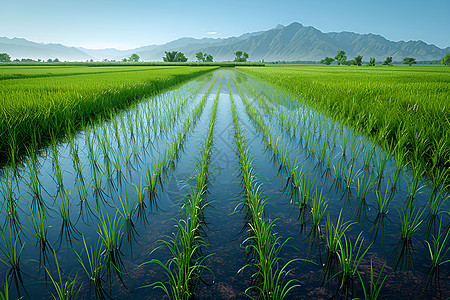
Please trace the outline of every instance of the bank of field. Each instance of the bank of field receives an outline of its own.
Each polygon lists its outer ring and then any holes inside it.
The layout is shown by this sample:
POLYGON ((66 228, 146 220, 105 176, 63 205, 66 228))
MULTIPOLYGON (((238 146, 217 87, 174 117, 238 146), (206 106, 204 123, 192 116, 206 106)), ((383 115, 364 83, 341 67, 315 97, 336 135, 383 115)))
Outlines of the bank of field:
POLYGON ((127 67, 66 67, 6 66, 0 68, 0 156, 3 162, 7 160, 14 162, 16 156, 32 144, 40 146, 52 136, 61 136, 69 130, 78 128, 82 124, 99 116, 109 116, 111 111, 125 107, 145 96, 151 95, 215 69, 214 67, 127 67))
POLYGON ((398 159, 404 159, 414 171, 426 173, 436 184, 450 183, 450 68, 444 67, 406 66, 380 67, 306 66, 293 66, 275 66, 263 68, 242 68, 241 71, 273 83, 284 88, 294 94, 299 101, 303 101, 345 124, 348 124, 374 139, 398 159))

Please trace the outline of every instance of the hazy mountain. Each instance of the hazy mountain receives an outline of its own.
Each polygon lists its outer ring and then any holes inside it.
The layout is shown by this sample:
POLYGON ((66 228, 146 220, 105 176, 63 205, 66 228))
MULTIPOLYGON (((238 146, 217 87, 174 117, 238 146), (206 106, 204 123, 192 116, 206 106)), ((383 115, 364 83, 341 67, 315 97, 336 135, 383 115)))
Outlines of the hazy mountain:
POLYGON ((383 60, 388 56, 392 56, 394 61, 401 61, 405 56, 414 57, 417 61, 441 59, 445 54, 450 53, 450 46, 444 49, 419 41, 390 41, 379 35, 369 34, 359 34, 351 32, 337 32, 324 33, 313 27, 294 22, 287 26, 279 25, 269 30, 243 34, 239 37, 221 38, 223 39, 206 38, 198 39, 186 37, 175 40, 162 45, 153 45, 127 50, 118 50, 113 48, 96 50, 81 48, 68 47, 58 44, 40 44, 17 38, 9 39, 0 37, 0 52, 5 52, 14 58, 39 58, 44 59, 57 57, 61 60, 83 60, 92 59, 96 60, 109 59, 120 60, 125 57, 129 57, 133 53, 138 53, 143 61, 161 61, 165 51, 183 51, 190 61, 195 61, 195 53, 199 51, 206 52, 213 55, 215 61, 228 61, 233 60, 235 51, 240 50, 248 53, 251 61, 259 61, 263 59, 267 61, 317 61, 322 59, 326 56, 334 57, 339 49, 346 51, 349 59, 361 54, 366 62, 371 57, 375 57, 377 61, 383 60))
POLYGON ((0 37, 0 53, 6 52, 13 58, 11 59, 20 58, 42 59, 44 60, 57 58, 62 61, 67 60, 71 61, 74 60, 83 60, 92 59, 93 57, 82 51, 74 47, 69 47, 58 44, 44 44, 32 42, 22 38, 14 38, 10 39, 5 37, 0 37))

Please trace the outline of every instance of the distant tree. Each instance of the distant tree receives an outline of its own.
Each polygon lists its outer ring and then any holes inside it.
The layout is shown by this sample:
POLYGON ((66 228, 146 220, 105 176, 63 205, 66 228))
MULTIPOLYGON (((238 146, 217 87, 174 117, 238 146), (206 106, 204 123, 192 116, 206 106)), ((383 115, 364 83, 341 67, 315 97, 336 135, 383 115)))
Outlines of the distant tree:
POLYGON ((416 64, 416 62, 415 58, 405 57, 402 61, 403 64, 408 64, 410 67, 412 64, 416 64))
POLYGON ((188 60, 182 52, 174 51, 169 52, 165 51, 166 56, 164 58, 163 56, 163 61, 166 62, 185 62, 188 60))
POLYGON ((450 66, 450 54, 446 54, 441 60, 441 64, 448 66, 450 66))
POLYGON ((340 50, 334 58, 337 62, 338 65, 344 64, 345 63, 347 59, 346 52, 341 50, 340 50))
POLYGON ((55 62, 60 62, 58 58, 56 58, 52 61, 55 62))
POLYGON ((0 53, 0 62, 11 62, 11 57, 6 53, 0 53))
POLYGON ((48 63, 52 63, 53 61, 53 60, 49 58, 47 61, 48 63))
POLYGON ((93 62, 93 59, 90 59, 90 62, 93 62))
POLYGON ((141 57, 137 54, 135 53, 130 56, 128 61, 133 62, 138 62, 140 58, 141 57))
POLYGON ((196 57, 198 61, 199 62, 204 62, 204 54, 202 52, 198 52, 196 53, 196 57))
POLYGON ((212 62, 213 60, 213 56, 209 54, 200 52, 198 52, 196 53, 196 57, 199 63, 200 62, 212 62))
POLYGON ((209 54, 206 54, 205 52, 206 57, 205 58, 205 62, 213 62, 213 56, 209 54))
POLYGON ((122 62, 128 62, 128 59, 126 58, 124 58, 123 57, 122 62))
POLYGON ((362 60, 363 56, 359 55, 358 56, 354 58, 354 64, 358 66, 362 66, 362 60))
POLYGON ((393 61, 392 57, 386 57, 386 58, 382 63, 382 65, 385 65, 392 66, 392 61, 393 61))
POLYGON ((333 62, 334 62, 335 59, 330 57, 325 57, 324 59, 319 62, 322 64, 329 65, 333 62))
POLYGON ((234 62, 247 62, 247 60, 249 57, 249 55, 245 52, 239 51, 235 51, 237 52, 234 52, 235 57, 234 62))
POLYGON ((369 65, 370 66, 375 66, 375 58, 370 58, 369 65))

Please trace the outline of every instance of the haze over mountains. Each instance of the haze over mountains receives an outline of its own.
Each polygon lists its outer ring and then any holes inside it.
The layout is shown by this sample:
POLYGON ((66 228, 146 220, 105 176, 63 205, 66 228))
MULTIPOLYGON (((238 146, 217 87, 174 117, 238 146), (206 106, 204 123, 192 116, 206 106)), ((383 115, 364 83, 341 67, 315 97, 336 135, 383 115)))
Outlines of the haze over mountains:
POLYGON ((44 44, 28 41, 24 39, 0 37, 0 53, 6 52, 14 59, 28 58, 39 59, 57 58, 62 61, 84 61, 92 59, 96 61, 105 59, 112 60, 120 60, 129 56, 133 53, 137 53, 143 61, 161 61, 165 51, 182 51, 190 61, 195 61, 195 53, 201 51, 213 55, 215 61, 232 61, 236 50, 248 52, 251 61, 318 61, 327 56, 334 57, 339 49, 346 51, 349 59, 361 54, 366 62, 371 57, 375 57, 377 61, 383 60, 388 56, 392 56, 394 61, 400 61, 406 56, 415 58, 420 61, 441 59, 445 54, 450 53, 450 46, 444 49, 419 41, 389 41, 380 35, 370 34, 359 34, 351 32, 336 32, 324 33, 311 26, 303 27, 300 23, 294 22, 287 26, 278 25, 274 28, 269 30, 244 34, 240 36, 220 39, 206 38, 199 39, 189 38, 181 38, 162 45, 153 45, 127 50, 119 50, 112 48, 96 50, 64 46, 60 44, 44 44))

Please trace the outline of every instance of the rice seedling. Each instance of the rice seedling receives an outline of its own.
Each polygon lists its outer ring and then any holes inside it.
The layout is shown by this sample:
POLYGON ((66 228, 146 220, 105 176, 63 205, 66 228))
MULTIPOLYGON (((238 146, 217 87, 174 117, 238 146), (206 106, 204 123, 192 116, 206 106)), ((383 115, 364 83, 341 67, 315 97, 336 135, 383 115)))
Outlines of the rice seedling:
POLYGON ((47 238, 47 231, 50 226, 46 226, 46 209, 39 207, 33 211, 33 210, 29 204, 30 213, 31 217, 27 217, 30 221, 33 227, 33 232, 27 229, 37 240, 41 251, 40 252, 39 265, 43 262, 44 267, 48 258, 47 253, 48 250, 53 250, 47 238))
POLYGON ((439 228, 437 234, 434 236, 433 234, 433 246, 427 241, 425 241, 428 247, 429 252, 431 261, 427 271, 428 275, 427 281, 425 290, 434 279, 437 284, 440 277, 440 266, 449 262, 450 262, 450 259, 446 259, 450 250, 450 246, 447 242, 450 232, 450 227, 443 228, 442 223, 442 217, 439 223, 439 228))
POLYGON ((50 278, 52 282, 56 292, 56 296, 52 293, 53 298, 56 299, 63 300, 76 299, 78 294, 82 287, 82 283, 76 290, 76 283, 77 275, 72 279, 68 277, 64 283, 63 281, 62 274, 55 251, 53 251, 56 267, 58 274, 58 278, 53 278, 49 270, 45 268, 47 273, 50 278))
POLYGON ((3 172, 4 176, 4 180, 0 181, 0 192, 3 198, 1 211, 5 216, 5 225, 7 225, 16 232, 19 232, 21 224, 19 217, 19 210, 18 205, 21 197, 16 197, 15 191, 13 172, 15 172, 8 168, 3 172))
POLYGON ((354 294, 354 277, 358 270, 357 269, 361 261, 371 246, 371 243, 364 251, 363 244, 364 238, 362 238, 362 231, 358 236, 353 244, 347 237, 344 232, 342 235, 342 239, 338 239, 339 250, 337 252, 339 262, 339 267, 340 271, 336 274, 334 274, 339 277, 338 291, 340 288, 342 293, 341 295, 346 298, 348 297, 349 293, 354 294))
POLYGON ((338 252, 340 245, 342 237, 351 225, 354 224, 349 221, 344 222, 341 218, 342 214, 342 209, 335 224, 331 221, 329 213, 327 213, 327 218, 325 226, 325 242, 326 258, 324 264, 323 263, 324 268, 322 272, 321 279, 322 285, 327 282, 333 279, 335 274, 338 272, 338 267, 339 259, 338 252))
POLYGON ((371 190, 373 186, 372 177, 363 170, 361 170, 358 172, 361 176, 357 178, 357 193, 358 197, 362 200, 365 200, 369 191, 371 190))
POLYGON ((122 229, 123 223, 119 217, 119 211, 117 211, 113 219, 108 213, 104 213, 101 211, 97 211, 100 221, 97 232, 103 243, 106 249, 103 252, 105 256, 105 263, 107 271, 107 275, 111 277, 112 271, 115 270, 120 279, 124 269, 123 263, 121 258, 122 254, 120 250, 121 242, 121 238, 123 234, 122 229))
POLYGON ((0 291, 0 299, 2 300, 6 300, 10 299, 9 294, 9 286, 8 282, 9 280, 7 276, 6 277, 5 282, 3 284, 3 291, 0 291))
POLYGON ((362 289, 363 289, 364 299, 369 300, 374 300, 379 299, 381 291, 388 275, 385 275, 383 279, 381 275, 383 271, 386 264, 387 263, 384 263, 380 270, 377 277, 375 277, 374 273, 372 260, 371 259, 370 270, 370 280, 369 285, 367 288, 361 276, 359 271, 357 271, 358 277, 360 278, 362 289), (380 281, 381 278, 381 283, 380 281))
MULTIPOLYGON (((246 295, 250 290, 257 290, 260 297, 266 299, 284 299, 290 290, 299 286, 297 280, 285 280, 289 272, 286 268, 295 260, 289 261, 281 267, 279 255, 280 251, 287 241, 281 242, 280 237, 276 237, 273 231, 274 224, 274 220, 266 220, 261 217, 264 212, 265 203, 261 198, 258 192, 258 188, 254 187, 252 176, 252 167, 248 155, 248 150, 241 132, 233 97, 230 91, 230 99, 232 111, 235 134, 237 152, 239 159, 243 185, 245 193, 244 196, 247 212, 249 216, 248 225, 250 229, 250 237, 245 240, 243 244, 249 243, 245 247, 247 253, 252 253, 253 260, 242 268, 240 271, 247 267, 255 266, 257 270, 253 275, 259 284, 250 287, 245 291, 246 295)), ((241 94, 241 98, 245 101, 237 82, 233 76, 232 77, 236 86, 241 94)))
POLYGON ((401 221, 401 235, 400 240, 397 244, 396 251, 397 252, 396 259, 395 268, 399 267, 399 265, 401 269, 404 265, 408 271, 410 266, 414 269, 413 261, 411 255, 413 251, 412 236, 419 228, 419 225, 424 221, 420 219, 425 210, 417 210, 413 207, 412 203, 407 205, 405 210, 401 207, 401 214, 399 210, 399 213, 401 221))
POLYGON ((10 268, 6 276, 12 281, 14 281, 19 298, 21 294, 20 290, 20 286, 27 293, 25 289, 24 284, 22 277, 22 272, 20 268, 21 262, 20 262, 23 249, 24 249, 25 244, 24 242, 21 246, 17 244, 20 242, 20 231, 14 234, 10 227, 9 234, 9 238, 5 237, 5 232, 3 229, 1 232, 2 238, 4 243, 0 244, 0 251, 4 254, 5 259, 0 258, 0 259, 6 266, 10 268), (20 248, 19 250, 18 245, 20 248))
POLYGON ((80 233, 72 223, 70 219, 70 212, 71 202, 70 198, 71 192, 69 192, 64 187, 60 193, 60 202, 56 201, 57 207, 62 220, 62 223, 58 240, 59 240, 59 244, 58 251, 61 246, 64 238, 66 242, 72 246, 72 240, 77 240, 77 235, 80 235, 80 233))
POLYGON ((87 258, 87 263, 83 262, 81 255, 75 251, 78 258, 78 260, 89 279, 95 288, 96 296, 101 299, 105 298, 105 292, 103 288, 104 281, 102 278, 104 273, 105 261, 104 248, 104 244, 101 238, 98 238, 97 243, 95 247, 89 246, 89 248, 87 244, 83 234, 83 240, 84 250, 86 254, 87 258))
POLYGON ((388 192, 389 186, 389 180, 384 194, 383 196, 382 196, 380 191, 377 188, 375 191, 377 199, 378 215, 387 215, 389 211, 389 206, 393 199, 394 198, 391 193, 388 192))

